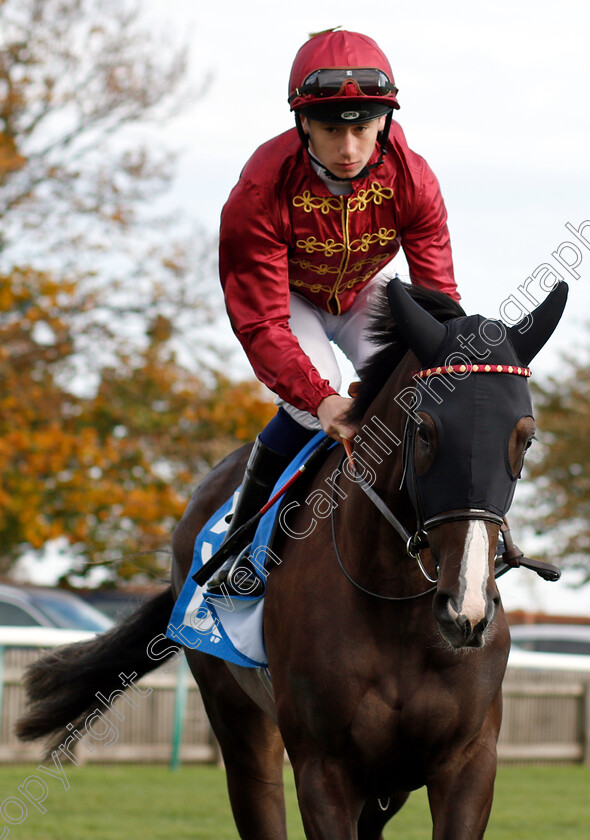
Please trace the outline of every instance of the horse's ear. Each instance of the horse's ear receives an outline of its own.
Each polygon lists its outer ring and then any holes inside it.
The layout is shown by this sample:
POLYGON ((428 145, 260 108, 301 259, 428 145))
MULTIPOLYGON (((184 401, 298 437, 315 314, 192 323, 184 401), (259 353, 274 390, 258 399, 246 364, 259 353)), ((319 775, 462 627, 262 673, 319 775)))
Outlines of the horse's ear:
POLYGON ((444 325, 437 320, 410 297, 405 287, 397 276, 390 280, 387 286, 387 292, 390 309, 396 325, 411 349, 423 365, 427 365, 436 358, 436 353, 446 337, 447 331, 444 325))
POLYGON ((545 344, 554 331, 563 313, 568 295, 568 284, 562 281, 555 287, 544 301, 529 315, 525 317, 522 321, 508 329, 508 334, 519 359, 524 365, 528 365, 545 344))

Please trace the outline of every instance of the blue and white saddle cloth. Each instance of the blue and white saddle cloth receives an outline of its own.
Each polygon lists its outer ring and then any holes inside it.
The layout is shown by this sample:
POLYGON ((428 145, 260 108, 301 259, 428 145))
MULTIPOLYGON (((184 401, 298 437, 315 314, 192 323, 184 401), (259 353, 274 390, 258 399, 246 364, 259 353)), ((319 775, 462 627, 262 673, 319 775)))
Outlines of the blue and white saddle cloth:
MULTIPOLYGON (((166 636, 188 648, 197 649, 238 665, 254 668, 265 667, 267 663, 263 633, 264 594, 256 597, 216 595, 208 593, 193 580, 193 576, 221 545, 229 526, 226 518, 234 510, 239 494, 239 488, 209 520, 196 538, 192 567, 173 610, 166 636)), ((260 578, 265 582, 264 568, 268 559, 281 562, 273 553, 270 544, 276 521, 284 497, 281 497, 261 519, 251 544, 249 557, 260 578)), ((321 431, 301 451, 277 481, 273 494, 285 484, 326 437, 321 431)))

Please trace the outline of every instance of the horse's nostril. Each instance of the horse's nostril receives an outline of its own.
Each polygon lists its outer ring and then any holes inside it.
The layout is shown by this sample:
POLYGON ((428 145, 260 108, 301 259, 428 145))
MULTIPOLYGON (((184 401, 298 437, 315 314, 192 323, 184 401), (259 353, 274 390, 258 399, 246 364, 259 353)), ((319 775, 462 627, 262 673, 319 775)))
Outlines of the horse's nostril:
POLYGON ((456 603, 451 595, 440 590, 436 595, 433 602, 434 612, 438 620, 446 621, 450 620, 454 622, 460 617, 458 612, 456 603))
POLYGON ((472 627, 471 623, 467 617, 463 615, 459 615, 456 622, 462 633, 464 638, 467 639, 471 636, 472 631, 472 627))
POLYGON ((487 619, 482 619, 475 627, 475 631, 474 629, 475 634, 480 634, 484 632, 487 627, 489 623, 487 619))

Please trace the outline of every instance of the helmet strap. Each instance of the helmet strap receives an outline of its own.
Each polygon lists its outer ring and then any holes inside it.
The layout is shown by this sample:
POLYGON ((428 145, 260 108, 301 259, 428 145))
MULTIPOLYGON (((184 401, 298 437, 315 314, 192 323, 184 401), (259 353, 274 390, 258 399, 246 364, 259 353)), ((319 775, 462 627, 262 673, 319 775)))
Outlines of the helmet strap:
POLYGON ((378 139, 380 143, 380 157, 375 166, 379 166, 383 161, 387 153, 387 143, 390 133, 393 115, 393 109, 391 109, 386 116, 383 130, 378 135, 378 139))
POLYGON ((295 115, 295 122, 298 134, 301 141, 305 149, 308 149, 309 143, 309 135, 307 135, 303 129, 300 114, 296 110, 295 115))
MULTIPOLYGON (((346 183, 366 178, 372 170, 378 167, 382 164, 387 152, 387 141, 389 136, 393 113, 393 109, 387 114, 383 130, 379 132, 378 137, 380 152, 378 160, 374 163, 366 166, 356 175, 350 178, 341 178, 330 171, 313 156, 313 158, 323 169, 327 177, 336 182, 346 183)), ((303 129, 301 118, 299 112, 295 112, 295 122, 298 134, 305 149, 309 151, 309 136, 303 129)))

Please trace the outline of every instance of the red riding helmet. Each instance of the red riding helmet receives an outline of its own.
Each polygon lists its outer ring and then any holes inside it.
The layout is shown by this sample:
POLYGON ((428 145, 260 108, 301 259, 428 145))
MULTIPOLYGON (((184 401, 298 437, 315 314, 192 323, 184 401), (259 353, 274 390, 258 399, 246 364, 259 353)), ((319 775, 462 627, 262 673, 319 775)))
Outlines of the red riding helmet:
POLYGON ((359 33, 340 30, 329 30, 311 37, 299 50, 295 58, 290 75, 288 100, 292 110, 309 118, 332 123, 352 123, 369 121, 399 108, 396 97, 397 91, 389 61, 373 39, 359 33))

